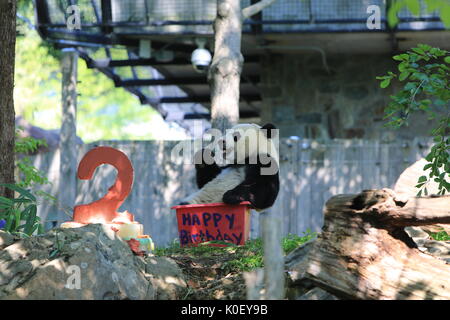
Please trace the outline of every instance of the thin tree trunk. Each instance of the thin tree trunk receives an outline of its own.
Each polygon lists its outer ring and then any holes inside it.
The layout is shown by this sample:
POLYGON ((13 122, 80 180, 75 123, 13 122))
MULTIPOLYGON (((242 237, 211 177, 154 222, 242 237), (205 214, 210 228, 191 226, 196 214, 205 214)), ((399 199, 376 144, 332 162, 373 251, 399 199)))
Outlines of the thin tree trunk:
POLYGON ((239 95, 240 77, 244 60, 241 50, 242 24, 243 20, 258 13, 262 10, 277 0, 262 0, 251 5, 241 10, 240 0, 217 0, 217 15, 213 25, 215 34, 214 51, 213 59, 208 74, 208 79, 210 84, 211 100, 211 122, 213 128, 219 129, 224 133, 226 129, 231 127, 239 121, 239 95))
POLYGON ((209 71, 208 77, 210 82, 211 92, 211 111, 212 127, 219 129, 223 132, 238 122, 239 118, 239 90, 240 78, 243 62, 243 58, 241 51, 242 17, 240 0, 217 0, 217 16, 214 22, 215 41, 214 48, 214 56, 209 71))
MULTIPOLYGON (((15 116, 13 96, 14 84, 15 45, 16 37, 16 15, 17 5, 15 0, 1 0, 0 3, 0 183, 14 183, 14 165, 15 161, 14 157, 15 135, 15 116)), ((0 187, 0 196, 5 196, 9 198, 14 198, 14 191, 0 187)))
MULTIPOLYGON (((76 139, 77 135, 76 128, 77 96, 77 77, 78 53, 73 49, 65 49, 61 60, 62 74, 62 122, 60 136, 60 181, 59 190, 61 206, 69 211, 72 211, 75 203, 77 179, 76 181, 77 171, 77 148, 76 139)), ((60 216, 56 218, 60 220, 65 216, 60 216)))

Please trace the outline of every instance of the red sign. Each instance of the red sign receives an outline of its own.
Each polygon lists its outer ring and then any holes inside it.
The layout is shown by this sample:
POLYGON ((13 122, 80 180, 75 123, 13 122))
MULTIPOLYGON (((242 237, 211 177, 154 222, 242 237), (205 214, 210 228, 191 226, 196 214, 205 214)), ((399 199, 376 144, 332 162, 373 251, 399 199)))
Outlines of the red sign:
POLYGON ((221 241, 233 243, 237 245, 243 245, 247 241, 249 237, 250 217, 249 202, 243 202, 238 205, 227 205, 223 203, 201 204, 183 205, 171 207, 176 210, 180 242, 181 246, 192 245, 196 245, 203 242, 216 241, 221 241))

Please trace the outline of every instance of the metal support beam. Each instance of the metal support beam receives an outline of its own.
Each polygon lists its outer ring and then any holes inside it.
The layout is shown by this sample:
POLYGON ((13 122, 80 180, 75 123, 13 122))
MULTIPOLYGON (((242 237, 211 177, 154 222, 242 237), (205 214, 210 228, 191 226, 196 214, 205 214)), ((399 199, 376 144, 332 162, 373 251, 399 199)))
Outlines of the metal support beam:
POLYGON ((111 0, 101 0, 101 8, 102 24, 103 26, 101 28, 103 33, 108 34, 110 34, 113 30, 113 29, 110 25, 112 22, 112 15, 111 0))
MULTIPOLYGON (((116 84, 115 82, 116 87, 123 87, 144 86, 155 86, 160 85, 164 86, 171 85, 207 85, 208 83, 206 77, 186 77, 184 78, 175 78, 153 79, 135 79, 119 80, 116 84)), ((240 82, 244 83, 254 83, 259 82, 259 77, 247 77, 240 82)))
MULTIPOLYGON (((209 103, 210 101, 210 97, 209 95, 207 96, 198 96, 176 97, 162 97, 158 99, 154 98, 151 98, 147 99, 147 103, 151 104, 172 103, 209 103)), ((261 96, 259 95, 241 95, 240 100, 243 101, 249 102, 256 101, 261 101, 261 96)))
POLYGON ((50 23, 49 12, 49 11, 46 0, 35 0, 35 12, 37 24, 37 30, 41 37, 45 39, 47 38, 47 28, 43 26, 50 23))
MULTIPOLYGON (((184 116, 184 120, 191 120, 202 119, 208 120, 212 119, 210 113, 186 113, 184 116)), ((256 118, 261 117, 259 113, 255 111, 240 111, 240 119, 252 118, 256 118)))
MULTIPOLYGON (((99 60, 95 60, 91 59, 87 64, 87 68, 95 68, 118 67, 141 66, 150 66, 173 65, 187 65, 191 64, 190 57, 177 57, 170 61, 159 61, 155 58, 145 59, 140 58, 138 59, 114 60, 106 59, 99 60)), ((259 56, 248 56, 244 58, 244 63, 255 63, 259 62, 259 56)))

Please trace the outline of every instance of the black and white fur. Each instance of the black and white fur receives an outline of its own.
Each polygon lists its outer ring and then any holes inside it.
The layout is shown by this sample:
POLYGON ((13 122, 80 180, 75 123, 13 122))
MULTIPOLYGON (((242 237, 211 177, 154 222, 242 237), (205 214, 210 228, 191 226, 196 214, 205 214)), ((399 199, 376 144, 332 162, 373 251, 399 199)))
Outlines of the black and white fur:
MULTIPOLYGON (((222 150, 224 154, 231 149, 234 154, 234 163, 219 166, 216 162, 209 165, 202 161, 196 162, 196 176, 197 184, 200 189, 185 199, 181 204, 198 204, 222 202, 229 204, 237 204, 243 201, 249 201, 254 209, 261 210, 271 207, 276 200, 279 190, 278 157, 277 151, 271 140, 274 127, 271 123, 261 127, 255 124, 240 124, 235 126, 226 134, 233 139, 226 138, 222 139, 222 150), (257 141, 252 141, 246 145, 243 137, 250 133, 258 137, 257 141), (275 174, 262 174, 261 169, 272 167, 276 166, 275 174), (249 160, 253 156, 257 161, 251 165, 249 160)), ((201 159, 208 150, 202 150, 195 155, 201 159)))

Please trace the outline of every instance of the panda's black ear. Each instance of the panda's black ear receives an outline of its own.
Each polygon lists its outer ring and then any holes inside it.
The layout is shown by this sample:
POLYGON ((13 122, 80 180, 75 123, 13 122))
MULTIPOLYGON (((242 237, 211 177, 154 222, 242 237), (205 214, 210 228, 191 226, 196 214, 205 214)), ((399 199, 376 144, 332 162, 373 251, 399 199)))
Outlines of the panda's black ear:
POLYGON ((265 129, 263 131, 267 138, 270 139, 275 138, 278 133, 276 129, 278 129, 272 123, 268 123, 261 127, 261 129, 265 129))

